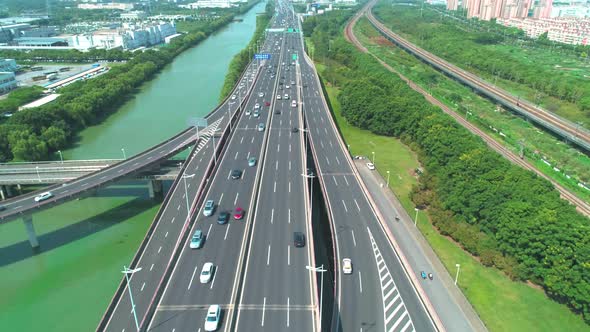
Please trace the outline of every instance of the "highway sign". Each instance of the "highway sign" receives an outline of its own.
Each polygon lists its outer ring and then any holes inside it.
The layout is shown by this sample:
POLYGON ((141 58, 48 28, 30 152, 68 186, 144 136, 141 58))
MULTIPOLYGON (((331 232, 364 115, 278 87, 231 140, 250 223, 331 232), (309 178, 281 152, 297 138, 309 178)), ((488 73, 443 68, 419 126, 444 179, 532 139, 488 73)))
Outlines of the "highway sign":
POLYGON ((267 54, 264 53, 260 54, 254 54, 254 59, 257 60, 267 60, 271 58, 271 54, 267 54))

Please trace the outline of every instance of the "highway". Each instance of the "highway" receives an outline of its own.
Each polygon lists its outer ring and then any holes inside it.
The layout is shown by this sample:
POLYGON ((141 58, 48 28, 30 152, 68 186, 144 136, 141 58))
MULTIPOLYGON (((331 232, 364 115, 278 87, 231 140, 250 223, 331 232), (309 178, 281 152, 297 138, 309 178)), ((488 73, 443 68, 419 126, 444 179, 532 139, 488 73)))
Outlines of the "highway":
POLYGON ((531 103, 507 92, 469 72, 462 69, 414 45, 388 29, 384 24, 374 17, 372 10, 375 0, 368 5, 369 9, 366 11, 366 15, 372 25, 383 35, 395 43, 433 66, 473 88, 494 99, 518 113, 533 121, 558 135, 564 137, 580 146, 586 151, 590 151, 590 132, 584 128, 580 128, 578 124, 574 123, 546 110, 537 107, 531 103))
POLYGON ((268 129, 273 113, 270 102, 277 84, 279 76, 271 77, 276 71, 279 61, 279 52, 271 46, 278 40, 279 34, 269 33, 262 49, 270 51, 271 59, 263 64, 260 78, 256 81, 252 95, 245 108, 250 114, 243 112, 220 162, 220 166, 212 181, 210 189, 206 194, 206 200, 214 200, 216 207, 215 214, 206 218, 200 210, 190 234, 199 229, 206 233, 204 246, 200 249, 190 249, 188 240, 183 245, 181 254, 165 287, 164 293, 149 327, 149 331, 197 331, 203 327, 207 308, 211 304, 220 304, 223 310, 221 330, 230 326, 237 295, 236 285, 240 280, 239 268, 243 263, 247 240, 252 224, 255 194, 265 160, 263 155, 270 131, 268 129), (211 262, 216 266, 210 283, 200 284, 199 274, 205 262, 211 262), (217 219, 221 211, 229 211, 232 215, 228 223, 223 225, 217 224, 217 219), (233 220, 233 212, 237 206, 246 210, 243 220, 233 220), (243 171, 241 178, 232 180, 231 173, 235 169, 243 171), (253 110, 256 103, 261 107, 260 117, 255 119, 253 110), (258 163, 252 167, 248 166, 249 157, 258 157, 258 163), (261 123, 265 123, 265 129, 262 133, 255 128, 261 123), (258 93, 264 93, 261 98, 258 93))
MULTIPOLYGON (((357 177, 348 152, 338 133, 322 94, 318 79, 312 64, 308 57, 304 57, 304 61, 300 61, 301 76, 304 83, 302 89, 305 120, 319 178, 330 219, 333 224, 337 262, 336 299, 332 325, 332 329, 338 331, 436 331, 433 320, 426 309, 410 279, 417 276, 407 274, 386 234, 357 177), (352 275, 344 275, 341 268, 342 258, 351 258, 353 267, 352 275)), ((303 41, 299 39, 294 47, 302 54, 303 41)))
MULTIPOLYGON (((284 51, 279 70, 280 83, 273 97, 275 112, 272 116, 268 141, 255 214, 253 222, 253 230, 249 248, 246 254, 246 266, 235 331, 316 331, 315 318, 315 277, 305 266, 315 266, 310 220, 307 212, 309 199, 305 174, 305 158, 303 146, 303 132, 292 133, 292 128, 302 128, 297 77, 290 47, 299 36, 295 33, 284 33, 281 47, 284 51), (308 240, 304 248, 294 247, 293 239, 294 232, 303 232, 308 240), (297 108, 291 105, 293 100, 297 100, 297 108), (281 100, 276 99, 277 94, 282 95, 281 100), (286 93, 290 99, 284 98, 286 93)), ((278 4, 278 17, 284 18, 286 23, 295 21, 283 2, 278 4)))
MULTIPOLYGON (((147 244, 144 249, 138 252, 139 258, 134 267, 140 267, 141 271, 131 275, 130 282, 139 324, 143 320, 149 306, 169 264, 172 256, 179 243, 180 236, 189 225, 187 215, 193 216, 196 208, 195 204, 199 194, 210 179, 205 176, 208 170, 214 165, 213 150, 213 138, 216 136, 214 130, 201 130, 199 135, 205 139, 201 140, 197 146, 197 150, 193 152, 191 159, 187 160, 177 186, 170 189, 169 198, 162 206, 154 221, 156 225, 152 235, 147 240, 147 244)), ((114 307, 112 314, 106 313, 97 329, 99 331, 132 331, 137 329, 132 309, 128 289, 126 285, 120 297, 115 297, 109 307, 114 307)), ((223 123, 227 126, 227 121, 223 122, 223 115, 227 115, 226 110, 230 103, 237 105, 237 99, 234 103, 229 98, 209 116, 216 123, 223 123)), ((248 76, 243 79, 246 83, 250 78, 255 79, 256 71, 255 66, 250 66, 247 71, 248 76)), ((244 93, 246 96, 248 86, 244 84, 244 93)), ((190 130, 196 135, 195 129, 190 130)), ((219 141, 214 142, 219 147, 219 141)), ((118 270, 112 273, 120 273, 118 270)))

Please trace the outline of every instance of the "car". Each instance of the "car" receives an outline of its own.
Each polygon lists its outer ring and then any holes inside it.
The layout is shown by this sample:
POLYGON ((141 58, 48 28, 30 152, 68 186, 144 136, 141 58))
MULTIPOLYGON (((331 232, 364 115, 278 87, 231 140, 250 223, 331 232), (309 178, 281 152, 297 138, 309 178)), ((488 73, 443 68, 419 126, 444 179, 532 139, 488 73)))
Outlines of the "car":
POLYGON ((291 107, 297 107, 297 101, 296 100, 292 100, 291 105, 291 107))
POLYGON ((237 97, 235 94, 231 96, 231 100, 235 100, 237 97))
POLYGON ((234 219, 236 220, 240 220, 244 217, 245 211, 241 207, 237 207, 235 210, 234 215, 234 219))
POLYGON ((373 163, 366 163, 367 168, 370 170, 375 170, 375 167, 373 163))
POLYGON ((265 124, 263 123, 259 123, 257 126, 257 131, 261 132, 265 130, 265 124))
POLYGON ((265 104, 265 106, 270 106, 270 102, 266 101, 265 104))
POLYGON ((262 98, 264 95, 264 93, 263 92, 259 92, 258 97, 262 98))
POLYGON ((300 232, 294 232, 294 246, 297 247, 304 247, 305 245, 305 237, 304 233, 300 232))
POLYGON ((282 112, 278 109, 275 109, 274 114, 276 115, 280 115, 281 113, 282 112))
POLYGON ((235 180, 238 179, 240 179, 242 175, 242 170, 234 169, 236 170, 232 170, 231 174, 231 178, 235 180))
POLYGON ((223 225, 227 223, 229 219, 229 212, 224 211, 219 214, 217 221, 218 224, 223 225))
POLYGON ((295 85, 296 83, 296 82, 292 80, 290 83, 292 84, 290 85, 295 85))
POLYGON ((49 192, 44 192, 36 196, 35 195, 34 201, 37 202, 43 201, 48 199, 52 197, 53 197, 53 195, 52 193, 48 191, 49 192))
POLYGON ((352 266, 351 259, 349 258, 344 258, 343 261, 343 273, 346 274, 352 274, 352 266))
POLYGON ((200 278, 200 283, 204 284, 210 282, 214 271, 214 267, 213 263, 209 262, 208 262, 203 265, 200 275, 199 280, 200 278))
POLYGON ((289 99, 289 95, 288 94, 284 94, 284 99, 287 100, 289 99))
POLYGON ((203 241, 203 234, 202 230, 198 229, 197 229, 193 235, 191 239, 190 246, 191 249, 198 249, 202 247, 203 241))
POLYGON ((246 115, 250 115, 251 114, 251 110, 247 109, 245 112, 246 115))
POLYGON ((258 103, 256 103, 254 107, 254 109, 259 109, 260 108, 260 104, 258 103))
POLYGON ((290 85, 285 85, 285 88, 288 89, 290 88, 290 85))
POLYGON ((253 115, 256 119, 257 118, 261 115, 260 114, 259 110, 254 110, 253 115))
POLYGON ((212 200, 207 200, 204 207, 203 211, 203 215, 207 217, 212 215, 214 211, 215 207, 214 201, 212 200))
POLYGON ((207 312, 204 328, 204 330, 208 332, 215 331, 218 329, 220 320, 221 313, 221 309, 220 306, 215 304, 216 305, 210 305, 207 312))
POLYGON ((280 94, 277 94, 276 98, 277 100, 281 100, 282 99, 280 94))
POLYGON ((293 133, 297 133, 299 129, 297 127, 293 127, 291 131, 293 133))
POLYGON ((252 167, 256 166, 257 161, 256 157, 250 157, 248 160, 248 164, 251 168, 252 167))

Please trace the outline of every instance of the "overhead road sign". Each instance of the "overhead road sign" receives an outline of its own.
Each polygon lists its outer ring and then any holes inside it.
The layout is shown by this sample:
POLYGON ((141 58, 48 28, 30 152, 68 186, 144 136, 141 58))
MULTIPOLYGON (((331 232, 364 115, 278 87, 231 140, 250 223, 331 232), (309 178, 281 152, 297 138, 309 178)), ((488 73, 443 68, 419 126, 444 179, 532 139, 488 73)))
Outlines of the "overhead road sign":
POLYGON ((261 53, 263 54, 254 54, 254 59, 257 60, 269 60, 271 58, 271 54, 261 53))

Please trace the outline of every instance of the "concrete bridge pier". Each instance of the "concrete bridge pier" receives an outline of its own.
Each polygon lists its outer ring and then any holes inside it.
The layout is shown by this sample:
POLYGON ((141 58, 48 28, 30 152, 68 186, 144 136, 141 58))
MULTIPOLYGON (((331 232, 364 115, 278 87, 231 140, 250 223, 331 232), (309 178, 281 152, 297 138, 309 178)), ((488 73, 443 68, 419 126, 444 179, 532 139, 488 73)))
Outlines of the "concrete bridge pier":
POLYGON ((37 236, 34 227, 32 216, 32 214, 27 215, 23 216, 23 221, 27 232, 28 238, 32 248, 35 249, 39 247, 39 244, 37 236))
POLYGON ((155 198, 156 196, 161 194, 163 190, 163 185, 161 180, 148 180, 148 185, 149 197, 151 198, 155 198))

